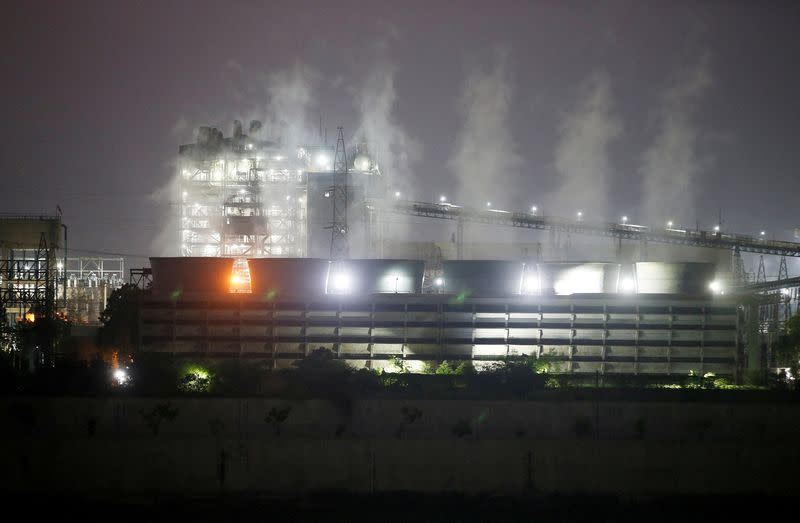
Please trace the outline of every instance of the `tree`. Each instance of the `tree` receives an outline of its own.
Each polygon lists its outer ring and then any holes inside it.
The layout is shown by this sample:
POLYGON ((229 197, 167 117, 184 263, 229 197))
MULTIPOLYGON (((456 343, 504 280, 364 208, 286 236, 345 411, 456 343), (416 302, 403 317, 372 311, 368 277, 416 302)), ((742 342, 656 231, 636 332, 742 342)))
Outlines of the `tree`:
POLYGON ((138 343, 138 323, 139 301, 141 290, 135 285, 127 284, 113 291, 107 302, 106 307, 101 313, 99 318, 102 324, 98 332, 97 341, 100 347, 113 347, 125 352, 132 353, 138 343))
POLYGON ((784 332, 777 341, 774 347, 775 362, 779 366, 789 367, 792 375, 798 384, 798 373, 800 370, 800 310, 786 322, 784 332))
POLYGON ((7 323, 7 312, 4 304, 0 302, 0 351, 4 352, 8 352, 13 348, 14 344, 15 332, 13 327, 7 323))

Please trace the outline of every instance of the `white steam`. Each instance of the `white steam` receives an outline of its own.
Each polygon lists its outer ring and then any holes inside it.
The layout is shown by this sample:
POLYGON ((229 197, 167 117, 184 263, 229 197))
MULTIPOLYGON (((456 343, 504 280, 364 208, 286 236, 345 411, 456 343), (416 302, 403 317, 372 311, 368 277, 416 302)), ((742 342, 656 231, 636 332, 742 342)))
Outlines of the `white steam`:
POLYGON ((460 108, 463 114, 463 126, 457 142, 457 150, 447 163, 459 182, 455 203, 482 207, 488 201, 509 198, 508 191, 513 172, 521 167, 522 161, 517 151, 508 123, 511 108, 513 91, 505 53, 498 52, 490 69, 477 68, 466 78, 460 101, 460 108))
MULTIPOLYGON (((362 86, 353 90, 354 103, 359 114, 360 123, 355 135, 360 142, 366 142, 370 154, 377 162, 387 188, 389 199, 397 191, 405 198, 411 198, 413 191, 413 176, 412 165, 419 157, 421 149, 419 142, 411 138, 402 127, 396 118, 397 96, 395 85, 395 69, 387 64, 370 68, 362 86)), ((377 219, 381 229, 372 232, 384 238, 406 238, 409 233, 409 225, 406 221, 393 219, 389 216, 382 216, 377 219)), ((383 255, 383 244, 368 254, 379 257, 383 255)))
POLYGON ((596 221, 605 219, 608 207, 608 189, 611 176, 611 168, 609 158, 609 148, 612 142, 619 137, 622 131, 621 121, 613 113, 612 92, 610 78, 605 73, 596 73, 589 78, 578 101, 566 115, 560 126, 560 138, 555 154, 555 164, 560 180, 559 188, 548 202, 544 213, 567 217, 575 217, 579 211, 589 220, 596 221))
MULTIPOLYGON (((263 125, 257 136, 262 139, 279 141, 284 149, 290 151, 301 145, 318 142, 316 126, 312 123, 319 75, 314 69, 298 62, 289 68, 254 77, 247 77, 244 69, 231 62, 226 65, 229 69, 242 75, 241 81, 253 87, 262 99, 256 102, 245 118, 238 114, 227 114, 216 120, 221 123, 220 131, 226 136, 231 136, 233 120, 242 120, 243 130, 247 135, 251 119, 261 121, 263 125)), ((178 171, 179 160, 177 156, 165 169, 172 172, 166 182, 151 193, 149 199, 165 209, 161 231, 154 236, 151 247, 153 253, 164 256, 180 256, 180 240, 178 229, 180 206, 180 175, 178 171)), ((206 115, 189 119, 183 116, 178 120, 171 131, 172 135, 180 134, 183 139, 195 141, 194 133, 198 127, 212 125, 206 115), (200 117, 205 119, 195 122, 190 122, 200 117)), ((249 88, 243 91, 253 91, 249 88)))
POLYGON ((670 221, 685 226, 691 223, 695 208, 692 196, 695 192, 692 187, 702 169, 703 161, 698 157, 697 146, 700 131, 692 119, 692 112, 699 100, 712 83, 709 54, 705 53, 693 66, 679 71, 672 85, 662 93, 657 115, 658 129, 654 142, 644 153, 640 170, 644 180, 644 210, 651 224, 662 224, 670 221))
POLYGON ((263 122, 265 127, 263 135, 267 138, 281 139, 281 144, 289 150, 314 141, 315 134, 311 116, 312 108, 316 98, 315 93, 319 75, 313 68, 297 62, 292 68, 271 73, 265 77, 265 88, 269 101, 266 106, 264 115, 252 117, 263 122))
POLYGON ((360 125, 355 135, 358 140, 366 141, 371 153, 377 160, 388 187, 408 194, 412 184, 412 165, 420 155, 421 145, 410 137, 396 119, 397 97, 395 86, 395 69, 388 64, 371 68, 361 88, 354 92, 354 101, 360 117, 360 125))

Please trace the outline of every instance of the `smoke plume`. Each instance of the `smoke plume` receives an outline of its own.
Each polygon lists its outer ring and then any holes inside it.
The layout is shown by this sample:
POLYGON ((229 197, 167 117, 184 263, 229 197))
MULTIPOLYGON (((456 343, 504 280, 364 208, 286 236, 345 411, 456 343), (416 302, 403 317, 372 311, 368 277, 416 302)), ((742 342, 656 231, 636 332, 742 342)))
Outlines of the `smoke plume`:
MULTIPOLYGON (((243 119, 240 114, 218 115, 213 119, 204 114, 188 118, 181 116, 172 130, 173 137, 179 134, 181 139, 191 141, 197 139, 193 134, 199 126, 209 126, 215 121, 220 123, 220 129, 226 136, 230 136, 233 120, 243 120, 244 132, 248 134, 248 123, 252 120, 262 121, 264 127, 258 132, 261 138, 268 140, 279 140, 284 148, 292 151, 296 146, 316 142, 315 126, 310 117, 314 108, 319 74, 315 69, 298 62, 289 68, 255 76, 251 76, 233 61, 225 65, 229 70, 240 75, 239 79, 247 88, 233 88, 235 98, 241 98, 236 92, 255 92, 254 98, 259 98, 243 119)), ((163 185, 155 189, 149 196, 149 200, 166 210, 159 221, 163 224, 161 231, 153 237, 151 248, 156 255, 171 256, 180 255, 180 240, 178 232, 180 188, 179 158, 175 157, 166 168, 171 174, 163 185)))
POLYGON ((252 117, 265 123, 265 137, 279 138, 283 146, 291 150, 300 145, 313 142, 315 125, 311 121, 310 115, 315 99, 315 87, 319 80, 319 73, 311 67, 297 62, 289 69, 272 72, 264 77, 265 90, 269 100, 265 108, 265 114, 252 117))
POLYGON ((355 135, 360 140, 366 141, 371 153, 377 160, 388 185, 393 190, 399 190, 407 194, 412 184, 412 164, 420 155, 421 145, 410 137, 397 121, 395 111, 397 104, 397 96, 395 86, 395 68, 389 65, 380 65, 371 68, 361 88, 355 91, 354 101, 360 117, 360 125, 355 135))
POLYGON ((574 217, 579 210, 587 219, 601 220, 607 215, 610 174, 609 146, 622 132, 622 122, 612 113, 612 92, 610 79, 606 73, 596 73, 589 78, 577 103, 565 116, 560 126, 560 138, 555 154, 555 166, 560 179, 559 188, 544 210, 546 214, 569 217, 574 217))
POLYGON ((702 162, 697 153, 697 144, 700 131, 692 120, 692 111, 712 82, 709 54, 702 55, 694 65, 678 72, 672 85, 662 93, 657 115, 658 129, 653 143, 644 153, 640 170, 644 181, 644 208, 651 224, 662 224, 669 220, 687 226, 695 212, 691 186, 702 169, 702 162))
POLYGON ((513 91, 507 64, 507 53, 497 52, 490 68, 475 68, 466 79, 459 104, 463 115, 463 126, 460 133, 456 151, 447 164, 458 180, 459 184, 455 202, 461 205, 481 206, 495 198, 506 197, 512 172, 520 168, 522 163, 517 151, 508 123, 513 91))

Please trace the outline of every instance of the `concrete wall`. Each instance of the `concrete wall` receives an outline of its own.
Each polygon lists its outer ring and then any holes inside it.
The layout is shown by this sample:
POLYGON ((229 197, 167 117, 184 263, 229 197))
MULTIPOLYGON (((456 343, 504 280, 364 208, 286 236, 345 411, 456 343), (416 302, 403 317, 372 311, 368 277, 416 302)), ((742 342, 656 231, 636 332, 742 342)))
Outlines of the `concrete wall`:
POLYGON ((784 495, 800 495, 800 484, 793 479, 800 461, 795 442, 800 435, 800 408, 793 402, 580 401, 556 397, 546 401, 422 401, 418 400, 288 401, 269 399, 0 399, 0 445, 0 488, 6 491, 80 492, 90 494, 173 492, 205 494, 229 491, 301 493, 325 488, 358 492, 382 491, 538 493, 616 493, 621 495, 759 492, 784 495), (176 410, 174 420, 161 419, 155 431, 157 405, 176 410), (270 411, 291 408, 284 423, 267 423, 270 411))

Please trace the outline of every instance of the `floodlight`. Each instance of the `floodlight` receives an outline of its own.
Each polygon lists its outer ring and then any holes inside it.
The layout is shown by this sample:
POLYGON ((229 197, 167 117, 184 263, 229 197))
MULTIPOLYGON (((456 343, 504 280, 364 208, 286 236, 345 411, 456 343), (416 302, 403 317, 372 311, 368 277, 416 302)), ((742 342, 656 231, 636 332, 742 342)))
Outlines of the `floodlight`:
POLYGON ((315 156, 314 162, 318 169, 326 169, 330 168, 330 159, 328 155, 324 153, 320 153, 315 156))
POLYGON ((525 293, 530 294, 539 293, 540 289, 538 278, 536 274, 528 274, 524 280, 523 289, 525 293))
POLYGON ((629 277, 624 277, 620 282, 620 292, 627 293, 631 293, 635 291, 635 282, 633 278, 629 277))
POLYGON ((352 280, 351 276, 348 272, 343 270, 340 270, 333 273, 332 284, 334 292, 339 293, 347 293, 351 291, 352 287, 352 280))
POLYGON ((125 370, 121 369, 118 369, 114 371, 113 376, 114 380, 116 381, 118 385, 122 385, 126 383, 128 379, 128 376, 125 370))

